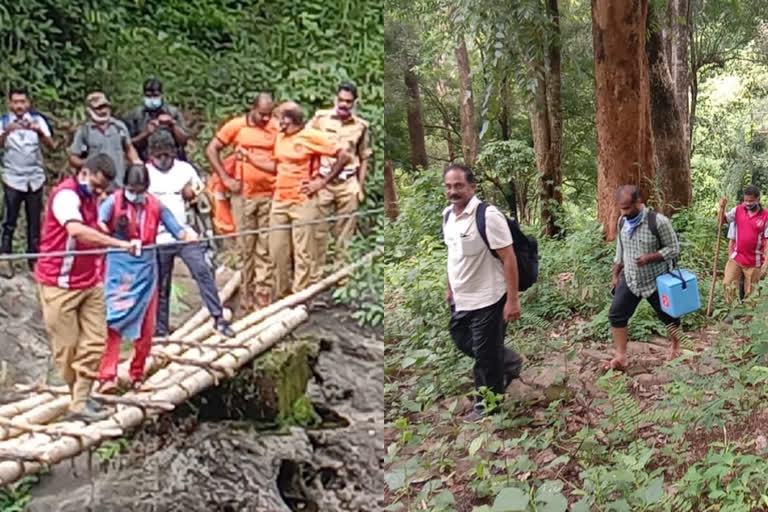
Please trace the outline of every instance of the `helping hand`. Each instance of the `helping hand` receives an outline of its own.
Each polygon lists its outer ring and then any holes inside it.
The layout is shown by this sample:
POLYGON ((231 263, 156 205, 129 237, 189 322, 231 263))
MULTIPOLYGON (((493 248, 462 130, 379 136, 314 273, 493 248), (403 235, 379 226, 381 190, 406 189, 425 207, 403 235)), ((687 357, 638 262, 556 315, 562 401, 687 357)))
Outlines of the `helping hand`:
POLYGON ((301 187, 301 192, 309 197, 321 189, 325 185, 321 179, 314 179, 308 182, 304 182, 301 187))
POLYGON ((141 249, 142 245, 141 240, 137 239, 133 239, 127 242, 126 250, 131 254, 138 257, 141 253, 141 249))
POLYGON ((186 228, 183 233, 183 240, 187 242, 194 242, 199 240, 199 236, 198 235, 194 230, 190 228, 186 228))

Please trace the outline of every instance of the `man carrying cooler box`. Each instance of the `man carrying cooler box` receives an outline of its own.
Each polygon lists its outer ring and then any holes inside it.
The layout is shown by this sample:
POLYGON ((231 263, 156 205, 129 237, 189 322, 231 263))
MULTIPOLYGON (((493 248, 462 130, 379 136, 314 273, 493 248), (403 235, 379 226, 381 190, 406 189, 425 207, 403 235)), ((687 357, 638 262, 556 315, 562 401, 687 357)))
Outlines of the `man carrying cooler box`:
POLYGON ((655 279, 668 271, 670 262, 679 256, 679 243, 675 232, 668 218, 646 208, 637 188, 631 184, 618 187, 616 198, 621 215, 618 225, 613 273, 611 282, 613 299, 609 314, 615 348, 615 356, 603 364, 604 370, 613 369, 622 370, 627 366, 628 322, 642 299, 646 299, 653 308, 658 318, 667 328, 668 338, 671 343, 670 359, 680 356, 678 332, 681 319, 672 317, 662 310, 655 279))

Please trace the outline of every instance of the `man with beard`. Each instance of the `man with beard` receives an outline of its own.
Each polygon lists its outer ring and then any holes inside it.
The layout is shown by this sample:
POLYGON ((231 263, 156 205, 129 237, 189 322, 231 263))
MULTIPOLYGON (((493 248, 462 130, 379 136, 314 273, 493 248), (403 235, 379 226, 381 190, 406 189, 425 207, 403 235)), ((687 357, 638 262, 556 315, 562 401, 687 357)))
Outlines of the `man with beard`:
MULTIPOLYGON (((234 219, 238 230, 253 230, 268 227, 270 210, 275 180, 275 169, 273 157, 274 144, 278 131, 278 123, 272 118, 273 100, 269 93, 260 93, 255 98, 248 113, 231 119, 222 126, 207 146, 206 155, 214 171, 233 195, 234 219), (231 177, 225 171, 220 154, 225 147, 233 147, 236 155, 235 176, 231 177)), ((255 307, 265 308, 271 301, 272 284, 271 279, 272 267, 269 252, 268 232, 239 237, 241 255, 244 259, 241 271, 240 306, 245 312, 252 309, 255 294, 255 307)))
MULTIPOLYGON (((49 125, 43 116, 30 110, 30 99, 26 89, 17 87, 11 89, 8 96, 8 104, 10 112, 0 117, 0 146, 3 150, 2 166, 3 170, 2 176, 4 200, 1 253, 11 253, 13 238, 22 202, 25 206, 27 230, 27 252, 36 253, 38 248, 45 176, 41 143, 53 150, 54 146, 49 125)), ((11 277, 14 269, 9 261, 6 265, 3 270, 6 277, 11 277)), ((28 260, 30 270, 34 269, 34 260, 28 260)))
POLYGON ((117 188, 122 186, 126 169, 126 159, 133 164, 142 164, 139 156, 131 142, 127 126, 121 121, 111 116, 111 106, 106 96, 101 92, 93 92, 86 97, 86 107, 88 118, 76 131, 73 141, 69 149, 69 162, 75 170, 79 170, 88 156, 98 153, 105 153, 112 159, 115 165, 116 173, 114 179, 106 192, 110 192, 117 188))
POLYGON ((187 128, 182 113, 177 107, 165 102, 163 95, 163 84, 158 78, 149 78, 144 82, 143 87, 144 96, 143 105, 138 106, 129 112, 124 118, 131 137, 131 141, 142 160, 147 160, 149 151, 148 144, 149 137, 158 130, 168 131, 172 136, 175 142, 178 159, 187 160, 184 148, 189 137, 187 128))
MULTIPOLYGON (((197 242, 179 244, 162 225, 158 231, 156 242, 164 245, 158 248, 159 290, 155 336, 162 337, 169 335, 170 294, 175 256, 180 256, 198 285, 199 291, 204 303, 214 320, 214 329, 220 334, 227 337, 234 337, 234 332, 223 316, 223 308, 219 298, 213 274, 206 262, 204 246, 197 242)), ((147 164, 149 175, 149 185, 148 192, 159 199, 161 203, 171 211, 179 225, 186 226, 185 200, 191 200, 202 187, 200 179, 192 165, 176 158, 176 148, 172 136, 166 131, 158 131, 149 140, 150 159, 147 164)))
MULTIPOLYGON (((350 160, 339 174, 317 193, 317 205, 320 217, 329 217, 334 211, 338 215, 353 214, 364 197, 364 187, 368 166, 368 160, 371 155, 369 136, 369 122, 354 114, 358 95, 356 86, 348 81, 338 85, 334 109, 319 110, 307 126, 327 133, 334 141, 350 155, 350 160)), ((336 241, 335 262, 337 267, 344 261, 346 253, 346 245, 354 233, 356 225, 356 217, 349 217, 334 221, 334 236, 336 241)), ((316 254, 317 262, 313 281, 320 281, 325 264, 329 229, 329 222, 317 225, 315 230, 316 254)), ((321 157, 319 171, 322 176, 328 176, 335 159, 325 155, 321 157)))

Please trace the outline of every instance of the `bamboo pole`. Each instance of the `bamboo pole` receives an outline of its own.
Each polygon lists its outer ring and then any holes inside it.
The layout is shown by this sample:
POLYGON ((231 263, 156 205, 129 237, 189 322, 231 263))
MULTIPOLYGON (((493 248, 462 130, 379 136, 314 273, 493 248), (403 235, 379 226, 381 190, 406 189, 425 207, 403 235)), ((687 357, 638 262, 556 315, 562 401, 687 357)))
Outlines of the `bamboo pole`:
POLYGON ((721 203, 718 216, 718 224, 716 248, 713 265, 713 269, 712 280, 710 288, 706 313, 706 316, 711 316, 715 286, 717 281, 717 276, 719 253, 722 235, 722 228, 724 217, 724 213, 725 205, 721 203))
MULTIPOLYGON (((8 418, 22 414, 42 404, 54 399, 55 395, 45 393, 30 397, 29 397, 19 401, 13 402, 0 406, 0 417, 8 418)), ((63 388, 67 389, 66 386, 63 388)))
MULTIPOLYGON (((144 420, 144 411, 138 407, 126 406, 115 413, 110 419, 91 424, 81 429, 84 436, 82 441, 65 437, 45 444, 37 449, 32 455, 39 454, 41 459, 51 464, 74 456, 98 442, 92 440, 99 438, 102 431, 118 427, 124 430, 136 426, 144 420)), ((296 308, 285 312, 280 322, 275 324, 253 341, 250 349, 234 349, 238 351, 247 351, 247 357, 239 358, 230 356, 233 365, 241 366, 253 357, 267 349, 308 318, 308 314, 305 308, 296 308)), ((177 386, 155 394, 153 398, 160 400, 167 400, 178 404, 185 401, 213 383, 213 376, 200 369, 177 386)), ((44 463, 28 461, 5 460, 0 463, 0 486, 7 485, 24 475, 38 471, 46 465, 44 463)), ((40 436, 43 434, 32 434, 32 436, 40 436)))

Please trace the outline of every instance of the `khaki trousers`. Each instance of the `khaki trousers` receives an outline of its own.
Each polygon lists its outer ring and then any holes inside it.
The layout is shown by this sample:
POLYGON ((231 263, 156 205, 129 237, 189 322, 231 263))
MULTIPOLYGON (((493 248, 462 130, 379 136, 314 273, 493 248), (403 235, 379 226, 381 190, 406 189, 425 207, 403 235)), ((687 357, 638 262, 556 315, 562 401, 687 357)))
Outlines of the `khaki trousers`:
MULTIPOLYGON (((239 247, 243 260, 243 265, 241 269, 241 291, 252 297, 254 289, 257 294, 270 294, 272 290, 272 263, 269 253, 269 233, 260 233, 239 238, 239 247)), ((231 198, 237 229, 241 231, 266 228, 269 226, 271 198, 245 198, 240 195, 236 195, 231 198)))
POLYGON ((754 285, 760 280, 760 267, 747 267, 742 265, 730 258, 725 266, 724 277, 724 293, 727 304, 731 305, 738 294, 739 279, 744 276, 744 298, 746 299, 750 294, 754 285))
MULTIPOLYGON (((334 215, 345 215, 354 213, 359 206, 358 195, 360 188, 357 177, 353 176, 346 180, 334 182, 319 190, 317 194, 318 219, 334 215)), ((356 226, 356 217, 350 217, 334 221, 334 237, 336 241, 336 246, 334 267, 339 268, 346 259, 346 245, 354 234, 356 226)), ((321 280, 326 261, 326 255, 328 243, 328 236, 330 229, 330 221, 317 225, 315 232, 315 251, 317 263, 315 273, 312 277, 313 283, 321 280)))
MULTIPOLYGON (((311 225, 304 227, 290 227, 270 232, 269 243, 269 251, 272 256, 274 272, 274 299, 278 300, 292 293, 298 292, 310 285, 312 276, 315 271, 314 230, 317 225, 311 225)), ((312 197, 300 203, 273 200, 270 215, 270 226, 275 226, 306 221, 315 219, 317 214, 316 199, 312 197)))
POLYGON ((68 384, 71 394, 70 411, 79 412, 83 410, 93 382, 98 376, 99 365, 104 351, 107 333, 106 314, 103 286, 99 286, 82 290, 69 290, 51 286, 39 285, 40 295, 44 322, 51 339, 53 352, 57 367, 64 381, 68 384))

